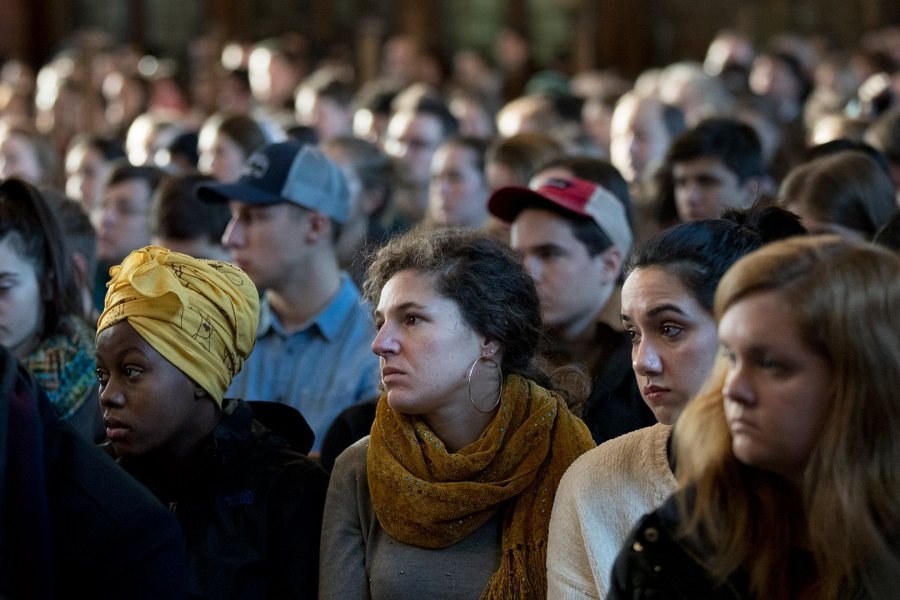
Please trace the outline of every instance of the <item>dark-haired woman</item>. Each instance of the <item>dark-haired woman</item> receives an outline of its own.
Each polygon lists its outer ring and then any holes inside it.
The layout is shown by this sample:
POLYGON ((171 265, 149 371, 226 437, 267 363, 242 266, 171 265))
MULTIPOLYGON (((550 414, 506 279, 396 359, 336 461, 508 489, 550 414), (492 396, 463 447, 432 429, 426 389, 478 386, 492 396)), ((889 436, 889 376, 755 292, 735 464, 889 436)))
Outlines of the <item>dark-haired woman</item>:
POLYGON ((36 381, 45 391, 58 414, 91 440, 102 438, 102 426, 98 408, 94 356, 94 332, 84 319, 80 292, 75 279, 70 255, 65 247, 60 226, 42 194, 23 180, 12 178, 0 182, 0 343, 25 365, 36 381))
POLYGON ((348 448, 336 461, 325 509, 320 576, 320 598, 471 598, 544 597, 546 590, 546 537, 552 503, 560 476, 573 460, 593 445, 588 429, 569 412, 563 399, 543 386, 548 381, 532 364, 541 326, 538 298, 530 276, 509 248, 480 234, 455 230, 417 231, 395 239, 379 251, 370 269, 365 291, 374 304, 378 331, 371 349, 380 356, 383 390, 370 436, 348 448))
POLYGON ((900 378, 900 313, 900 257, 867 244, 846 242, 832 235, 786 240, 766 246, 738 261, 723 277, 716 292, 714 306, 722 352, 704 391, 687 407, 675 427, 674 442, 682 488, 634 529, 615 562, 610 598, 728 599, 755 598, 782 600, 894 599, 900 588, 900 461, 900 403, 896 402, 900 378))
POLYGON ((770 241, 803 231, 796 216, 782 209, 770 206, 757 206, 749 211, 727 211, 722 218, 684 223, 654 236, 634 251, 626 268, 627 276, 622 293, 622 323, 632 341, 632 365, 645 401, 660 423, 613 439, 581 457, 564 476, 554 507, 550 533, 548 574, 550 598, 603 598, 608 591, 610 570, 619 548, 635 521, 661 504, 677 486, 670 449, 671 427, 687 403, 701 388, 711 370, 719 347, 712 310, 714 291, 719 280, 735 260, 770 241))

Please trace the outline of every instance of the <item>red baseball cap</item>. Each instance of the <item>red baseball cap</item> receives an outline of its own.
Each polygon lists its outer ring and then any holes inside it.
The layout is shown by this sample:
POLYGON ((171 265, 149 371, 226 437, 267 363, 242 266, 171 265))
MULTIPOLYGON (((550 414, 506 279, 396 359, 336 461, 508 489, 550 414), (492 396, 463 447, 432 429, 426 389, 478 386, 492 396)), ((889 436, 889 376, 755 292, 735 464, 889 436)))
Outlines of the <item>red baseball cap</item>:
POLYGON ((500 188, 489 197, 488 206, 490 213, 506 223, 512 223, 521 212, 535 202, 551 203, 580 216, 591 218, 619 249, 624 257, 630 251, 633 241, 633 237, 623 204, 616 196, 601 186, 586 180, 575 178, 551 178, 535 190, 526 187, 516 186, 500 188))

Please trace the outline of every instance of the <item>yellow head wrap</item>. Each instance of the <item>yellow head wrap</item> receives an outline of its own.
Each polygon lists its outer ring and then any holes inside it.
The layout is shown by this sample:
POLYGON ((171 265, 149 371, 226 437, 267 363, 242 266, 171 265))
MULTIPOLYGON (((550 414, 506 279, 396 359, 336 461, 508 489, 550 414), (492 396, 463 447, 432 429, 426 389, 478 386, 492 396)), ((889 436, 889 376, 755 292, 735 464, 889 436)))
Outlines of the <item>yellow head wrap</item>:
POLYGON ((254 346, 259 313, 258 291, 248 276, 237 267, 225 262, 198 259, 157 246, 147 246, 128 255, 120 265, 111 268, 104 310, 100 317, 97 329, 98 335, 107 328, 126 319, 145 341, 199 385, 220 405, 233 377, 237 374, 254 346))

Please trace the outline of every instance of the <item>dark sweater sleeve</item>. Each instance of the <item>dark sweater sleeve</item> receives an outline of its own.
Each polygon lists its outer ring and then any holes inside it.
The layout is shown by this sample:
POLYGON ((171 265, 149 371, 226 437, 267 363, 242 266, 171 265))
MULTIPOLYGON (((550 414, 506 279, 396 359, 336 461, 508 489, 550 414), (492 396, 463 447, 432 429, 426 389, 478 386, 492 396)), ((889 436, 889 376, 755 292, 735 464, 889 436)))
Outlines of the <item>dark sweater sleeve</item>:
POLYGON ((284 472, 273 492, 278 501, 272 517, 271 530, 276 533, 273 541, 278 547, 273 551, 275 576, 270 593, 271 599, 313 599, 317 598, 320 541, 323 510, 329 477, 321 467, 309 459, 303 457, 285 466, 284 472))

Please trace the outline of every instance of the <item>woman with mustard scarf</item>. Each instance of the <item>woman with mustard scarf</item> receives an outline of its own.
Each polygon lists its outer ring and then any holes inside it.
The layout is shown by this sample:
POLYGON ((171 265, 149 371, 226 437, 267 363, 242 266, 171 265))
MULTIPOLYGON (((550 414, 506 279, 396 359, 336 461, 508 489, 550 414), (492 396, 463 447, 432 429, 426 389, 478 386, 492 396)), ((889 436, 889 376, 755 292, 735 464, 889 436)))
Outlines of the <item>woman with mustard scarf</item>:
POLYGON ((323 523, 319 598, 544 598, 546 594, 546 541, 552 504, 559 478, 576 458, 594 445, 586 426, 569 412, 561 396, 547 389, 548 378, 532 364, 540 337, 539 301, 531 277, 509 248, 481 234, 459 230, 416 231, 393 240, 378 252, 368 273, 365 293, 375 307, 377 333, 371 348, 380 357, 383 389, 371 433, 338 456, 331 479, 323 523))

